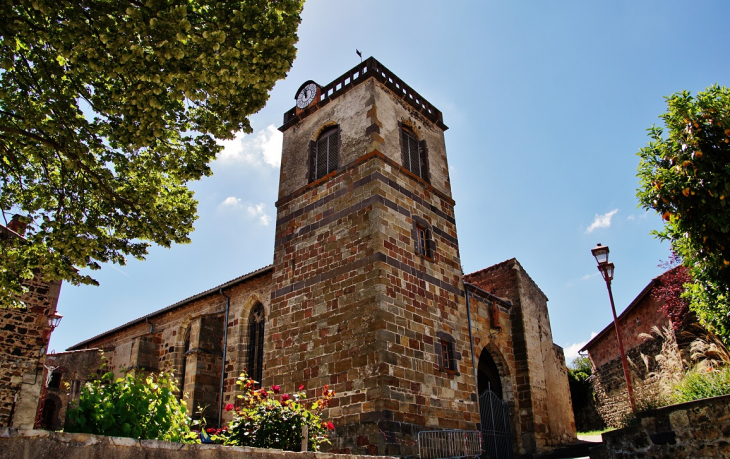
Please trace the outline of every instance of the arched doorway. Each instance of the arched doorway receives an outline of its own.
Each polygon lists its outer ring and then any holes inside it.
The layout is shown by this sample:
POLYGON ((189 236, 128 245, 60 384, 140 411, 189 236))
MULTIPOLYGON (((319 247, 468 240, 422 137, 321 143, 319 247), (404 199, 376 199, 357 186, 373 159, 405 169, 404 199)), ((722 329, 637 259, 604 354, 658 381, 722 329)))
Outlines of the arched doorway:
POLYGON ((48 430, 53 430, 56 428, 56 424, 55 420, 57 416, 58 407, 56 401, 52 398, 47 398, 44 403, 43 407, 42 420, 42 427, 48 430))
POLYGON ((478 366, 478 394, 483 394, 486 390, 491 389, 499 399, 504 400, 504 396, 499 369, 493 357, 485 347, 480 356, 478 366))
MULTIPOLYGON (((497 361, 485 346, 480 355, 477 370, 477 382, 479 394, 479 403, 482 445, 482 449, 489 458, 495 457, 511 459, 513 457, 511 425, 510 421, 509 404, 506 400, 506 393, 503 381, 510 381, 506 373, 507 369, 501 360, 497 361)), ((497 354, 497 358, 502 357, 497 354)))

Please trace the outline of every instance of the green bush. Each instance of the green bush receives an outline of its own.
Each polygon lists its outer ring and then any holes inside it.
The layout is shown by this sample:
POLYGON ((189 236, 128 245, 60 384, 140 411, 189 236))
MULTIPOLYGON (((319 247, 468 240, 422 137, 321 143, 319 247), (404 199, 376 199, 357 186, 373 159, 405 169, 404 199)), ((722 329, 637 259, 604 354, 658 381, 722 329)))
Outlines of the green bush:
POLYGON ((680 382, 674 386, 673 391, 670 398, 673 403, 679 403, 730 394, 730 367, 728 366, 719 369, 713 369, 711 366, 704 370, 696 368, 686 373, 680 382))
POLYGON ((186 414, 186 403, 175 396, 178 391, 172 374, 163 372, 146 376, 129 373, 123 378, 112 381, 113 375, 110 371, 99 380, 86 383, 82 389, 78 405, 69 409, 66 431, 101 435, 163 440, 177 442, 182 441, 189 431, 189 418, 186 414))
POLYGON ((237 383, 244 394, 238 395, 239 406, 235 407, 231 404, 226 406, 226 410, 235 410, 234 417, 225 429, 208 429, 213 441, 229 445, 282 449, 292 451, 300 451, 302 440, 302 426, 306 425, 308 430, 308 449, 318 451, 320 444, 329 443, 326 432, 334 429, 333 423, 324 421, 323 412, 335 392, 324 386, 321 400, 317 399, 307 408, 303 386, 298 389, 301 391, 292 395, 286 394, 279 395, 279 386, 272 386, 270 390, 257 388, 256 382, 243 373, 238 379, 237 383))

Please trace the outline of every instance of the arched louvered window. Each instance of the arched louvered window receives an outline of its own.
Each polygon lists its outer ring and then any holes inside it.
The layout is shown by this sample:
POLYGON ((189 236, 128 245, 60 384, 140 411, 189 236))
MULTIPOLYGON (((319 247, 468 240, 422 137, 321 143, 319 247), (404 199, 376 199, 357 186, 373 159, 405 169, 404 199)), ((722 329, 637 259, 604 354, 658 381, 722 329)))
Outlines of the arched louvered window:
POLYGON ((338 168, 339 162, 339 157, 340 131, 338 126, 333 126, 323 131, 315 142, 311 142, 311 156, 312 158, 310 170, 311 170, 310 177, 311 181, 318 180, 338 168))
POLYGON ((403 158, 404 166, 413 174, 428 181, 427 154, 424 140, 419 142, 416 135, 412 130, 405 126, 401 126, 401 143, 403 154, 403 158))
POLYGON ((262 385, 264 332, 265 322, 265 316, 264 307, 259 303, 253 307, 249 316, 248 376, 262 385))

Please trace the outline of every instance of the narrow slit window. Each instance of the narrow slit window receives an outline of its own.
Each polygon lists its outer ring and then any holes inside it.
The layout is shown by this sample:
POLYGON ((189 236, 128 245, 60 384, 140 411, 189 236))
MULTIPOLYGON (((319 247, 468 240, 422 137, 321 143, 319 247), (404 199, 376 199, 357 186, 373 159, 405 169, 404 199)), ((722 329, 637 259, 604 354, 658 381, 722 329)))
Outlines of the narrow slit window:
POLYGON ((456 371, 455 365, 454 352, 454 343, 441 339, 441 354, 442 368, 446 370, 456 371))
POLYGON ((414 231, 413 235, 414 239, 414 246, 415 252, 419 255, 433 260, 435 249, 434 251, 435 244, 433 240, 433 233, 431 227, 420 218, 416 221, 414 221, 414 231))
POLYGON ((426 256, 427 251, 426 250, 426 228, 425 228, 417 224, 416 231, 416 249, 417 253, 422 254, 420 255, 426 256))

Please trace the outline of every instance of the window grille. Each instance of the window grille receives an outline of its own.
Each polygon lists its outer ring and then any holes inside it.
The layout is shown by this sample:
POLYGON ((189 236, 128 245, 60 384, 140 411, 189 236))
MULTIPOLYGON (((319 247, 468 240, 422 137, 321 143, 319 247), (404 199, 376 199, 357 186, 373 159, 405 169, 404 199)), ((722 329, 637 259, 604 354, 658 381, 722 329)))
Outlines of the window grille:
POLYGON ((427 178, 425 156, 425 149, 423 143, 418 141, 415 134, 409 129, 405 127, 401 127, 403 155, 404 159, 404 165, 410 172, 419 177, 425 179, 427 178))
POLYGON ((339 127, 335 126, 326 130, 322 133, 314 144, 313 149, 312 180, 318 180, 338 168, 339 158, 339 127))

